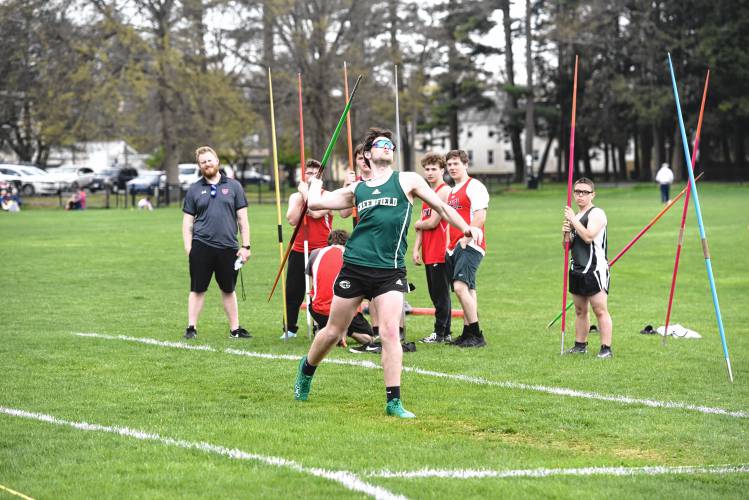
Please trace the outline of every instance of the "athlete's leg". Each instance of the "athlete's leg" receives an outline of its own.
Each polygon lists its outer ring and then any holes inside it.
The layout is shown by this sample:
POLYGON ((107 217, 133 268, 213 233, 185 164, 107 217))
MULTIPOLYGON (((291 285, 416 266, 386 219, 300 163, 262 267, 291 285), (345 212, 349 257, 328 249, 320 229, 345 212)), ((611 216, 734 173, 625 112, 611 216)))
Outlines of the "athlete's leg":
POLYGON ((402 366, 402 348, 399 336, 399 325, 403 304, 403 293, 399 291, 389 291, 374 298, 373 301, 376 305, 380 320, 379 331, 382 344, 382 364, 384 372, 385 387, 400 386, 400 378, 402 366))
POLYGON ((287 329, 295 333, 298 329, 297 323, 300 307, 304 299, 305 288, 304 269, 304 254, 301 252, 291 251, 289 256, 287 268, 286 285, 287 328, 287 329))
POLYGON ((466 325, 478 322, 478 317, 475 290, 472 292, 469 287, 465 282, 456 280, 457 281, 453 281, 453 288, 464 312, 464 323, 466 325))
POLYGON ((205 292, 197 293, 199 292, 190 292, 188 299, 188 325, 197 326, 198 319, 203 307, 205 298, 205 292))
POLYGON ((449 281, 443 264, 435 264, 426 266, 426 272, 429 295, 432 302, 435 308, 435 315, 434 332, 441 335, 446 335, 450 333, 451 317, 451 305, 449 281))
POLYGON ((379 337, 379 321, 376 307, 373 300, 370 300, 368 305, 370 320, 372 326, 373 332, 373 337, 379 337))
POLYGON ((603 345, 611 346, 612 336, 612 321, 607 308, 607 300, 608 296, 605 292, 601 291, 596 294, 596 295, 589 297, 591 306, 597 318, 599 331, 600 331, 601 343, 603 345))
POLYGON ((307 359, 308 364, 316 366, 319 365, 332 348, 345 336, 349 325, 356 313, 362 297, 346 299, 334 295, 331 305, 330 316, 329 314, 327 325, 316 334, 308 352, 307 359))
POLYGON ((581 342, 583 343, 587 341, 590 325, 588 311, 588 305, 589 297, 580 295, 572 294, 575 310, 576 317, 575 322, 575 338, 577 342, 581 342))
POLYGON ((229 322, 230 331, 233 331, 239 328, 238 309, 237 301, 235 292, 228 293, 221 290, 222 299, 224 308, 227 318, 229 322))
POLYGON ((356 332, 351 334, 351 337, 355 340, 360 344, 365 345, 369 344, 372 342, 372 338, 373 337, 368 334, 364 333, 356 333, 356 332))

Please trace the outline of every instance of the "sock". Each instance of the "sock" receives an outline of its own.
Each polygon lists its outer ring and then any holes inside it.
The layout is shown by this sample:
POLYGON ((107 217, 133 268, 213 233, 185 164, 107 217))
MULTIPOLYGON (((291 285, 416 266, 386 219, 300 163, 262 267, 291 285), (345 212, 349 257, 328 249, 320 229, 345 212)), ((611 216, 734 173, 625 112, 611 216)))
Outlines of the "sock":
POLYGON ((400 399, 400 386, 394 386, 390 387, 386 387, 387 402, 388 401, 389 402, 394 399, 400 399))
POLYGON ((195 331, 196 329, 194 325, 188 325, 187 330, 190 330, 195 331))
POLYGON ((309 376, 313 376, 317 367, 318 366, 312 365, 310 364, 306 358, 305 357, 304 365, 303 363, 302 370, 303 374, 309 376))
POLYGON ((467 325, 466 330, 467 335, 477 337, 481 336, 481 333, 479 329, 479 323, 477 320, 477 322, 467 325))
POLYGON ((610 346, 608 345, 601 344, 601 350, 606 349, 610 349, 610 346))
POLYGON ((581 342, 575 341, 575 346, 578 347, 586 347, 588 343, 586 342, 581 342))

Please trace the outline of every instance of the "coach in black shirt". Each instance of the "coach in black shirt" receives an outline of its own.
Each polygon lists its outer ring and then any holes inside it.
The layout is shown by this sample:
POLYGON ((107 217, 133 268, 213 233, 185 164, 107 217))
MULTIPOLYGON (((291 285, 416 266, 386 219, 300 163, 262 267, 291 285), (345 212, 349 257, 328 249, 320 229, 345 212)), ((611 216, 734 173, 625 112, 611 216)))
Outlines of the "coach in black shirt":
POLYGON ((196 326, 211 278, 214 274, 221 291, 224 308, 229 321, 231 338, 251 338, 249 332, 240 326, 235 289, 237 273, 233 267, 238 256, 245 263, 250 256, 250 233, 247 212, 248 205, 243 188, 240 183, 219 173, 219 160, 214 150, 206 145, 196 150, 196 159, 203 177, 190 186, 184 199, 182 232, 185 250, 189 258, 191 289, 188 301, 188 324, 184 337, 189 340, 197 336, 196 326), (242 243, 240 248, 237 242, 237 228, 240 234, 242 243))

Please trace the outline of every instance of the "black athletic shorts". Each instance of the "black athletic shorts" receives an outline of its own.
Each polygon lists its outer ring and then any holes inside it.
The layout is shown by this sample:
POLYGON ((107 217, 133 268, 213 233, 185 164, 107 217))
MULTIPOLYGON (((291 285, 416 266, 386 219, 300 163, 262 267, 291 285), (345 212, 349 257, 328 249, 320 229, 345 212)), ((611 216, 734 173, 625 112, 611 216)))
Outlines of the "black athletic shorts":
MULTIPOLYGON (((350 336, 354 333, 361 333, 371 335, 373 334, 372 327, 361 312, 357 312, 348 327, 347 336, 350 336)), ((327 324, 329 317, 318 313, 311 308, 310 312, 315 321, 320 329, 324 328, 327 324)))
POLYGON ((470 289, 476 289, 476 277, 479 266, 484 256, 477 250, 469 246, 464 249, 459 243, 455 248, 452 255, 446 254, 445 259, 445 268, 453 290, 453 281, 461 281, 467 284, 470 289))
POLYGON ((390 269, 373 268, 344 263, 334 283, 334 295, 343 298, 365 297, 370 300, 389 291, 397 291, 408 294, 408 288, 405 269, 396 268, 390 269))
POLYGON ((189 258, 191 292, 202 293, 207 290, 212 277, 215 272, 216 281, 223 293, 232 293, 235 289, 237 273, 234 269, 234 264, 237 250, 230 248, 214 248, 197 240, 193 240, 189 258))
POLYGON ((584 274, 579 272, 569 271, 569 292, 575 295, 584 296, 593 296, 603 290, 608 295, 609 281, 609 276, 608 272, 602 273, 598 271, 592 271, 584 274))

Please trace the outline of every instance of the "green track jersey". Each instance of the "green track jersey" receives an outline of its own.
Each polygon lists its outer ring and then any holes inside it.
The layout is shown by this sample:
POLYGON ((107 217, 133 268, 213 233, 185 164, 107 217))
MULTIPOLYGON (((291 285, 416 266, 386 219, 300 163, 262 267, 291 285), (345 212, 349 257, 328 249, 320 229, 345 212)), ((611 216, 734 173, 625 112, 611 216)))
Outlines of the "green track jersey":
POLYGON ((394 171, 386 182, 373 188, 363 181, 357 184, 354 191, 355 203, 359 220, 346 245, 343 258, 344 262, 360 266, 386 269, 405 268, 404 256, 407 249, 407 235, 411 217, 412 205, 401 187, 399 180, 399 173, 394 171))

